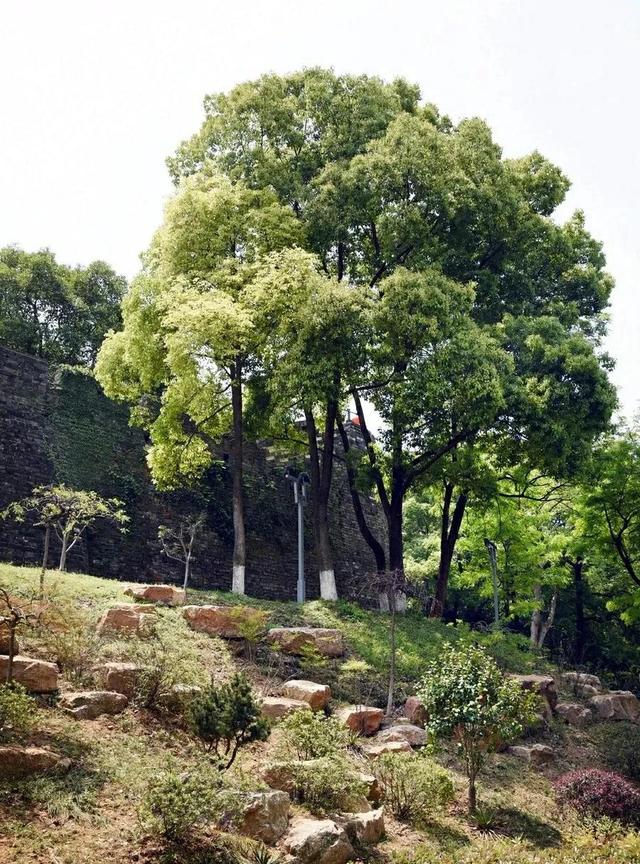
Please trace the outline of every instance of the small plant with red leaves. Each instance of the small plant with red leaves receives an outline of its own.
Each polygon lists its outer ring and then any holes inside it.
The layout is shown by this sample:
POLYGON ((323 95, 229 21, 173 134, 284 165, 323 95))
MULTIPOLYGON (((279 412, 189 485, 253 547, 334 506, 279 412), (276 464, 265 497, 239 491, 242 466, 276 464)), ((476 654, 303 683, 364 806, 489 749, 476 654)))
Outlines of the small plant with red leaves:
POLYGON ((597 769, 579 769, 563 775, 555 782, 556 795, 561 803, 571 806, 582 815, 594 817, 607 817, 629 824, 640 825, 640 787, 616 773, 597 769))

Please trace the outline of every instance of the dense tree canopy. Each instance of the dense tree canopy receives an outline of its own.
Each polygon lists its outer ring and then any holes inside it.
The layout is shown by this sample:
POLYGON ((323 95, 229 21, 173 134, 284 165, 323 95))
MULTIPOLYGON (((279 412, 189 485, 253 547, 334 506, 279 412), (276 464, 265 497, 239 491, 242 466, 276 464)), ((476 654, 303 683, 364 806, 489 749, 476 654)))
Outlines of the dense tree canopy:
POLYGON ((120 303, 126 289, 126 281, 103 262, 97 260, 86 267, 68 267, 57 262, 54 255, 46 249, 32 254, 10 246, 0 250, 0 344, 58 363, 93 366, 101 343, 109 329, 120 326, 120 303))

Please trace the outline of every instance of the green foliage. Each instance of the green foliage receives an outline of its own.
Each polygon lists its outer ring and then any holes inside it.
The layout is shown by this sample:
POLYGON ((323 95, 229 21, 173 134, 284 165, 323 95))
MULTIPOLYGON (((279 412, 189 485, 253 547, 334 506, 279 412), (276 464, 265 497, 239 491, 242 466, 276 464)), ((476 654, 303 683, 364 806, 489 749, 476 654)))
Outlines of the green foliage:
POLYGON ((640 782, 640 728, 634 724, 623 722, 616 723, 601 723, 593 727, 591 736, 595 743, 602 758, 609 767, 636 782, 640 782))
POLYGON ((154 827, 169 840, 175 842, 185 838, 194 827, 206 821, 212 821, 223 814, 227 798, 221 793, 222 787, 221 779, 201 766, 192 771, 180 773, 173 767, 155 775, 150 779, 141 811, 142 819, 154 827))
POLYGON ((96 633, 96 623, 93 617, 84 609, 64 598, 58 597, 50 592, 49 597, 49 605, 38 633, 42 649, 51 660, 56 663, 66 678, 78 685, 89 685, 92 681, 92 669, 98 659, 100 647, 100 640, 96 633))
POLYGON ((0 740, 4 740, 27 733, 32 729, 35 724, 37 714, 36 703, 31 697, 27 695, 26 689, 14 682, 0 685, 0 740))
POLYGON ((434 810, 444 806, 454 800, 454 786, 449 773, 423 755, 388 753, 377 758, 372 764, 372 769, 380 787, 382 801, 398 819, 416 822, 424 819, 434 810))
POLYGON ((266 631, 267 622, 270 617, 268 611, 244 607, 239 607, 230 611, 230 617, 236 624, 239 635, 245 642, 245 648, 248 659, 255 660, 257 645, 264 635, 266 631))
POLYGON ((0 343, 15 350, 38 356, 56 363, 93 366, 100 345, 108 330, 119 325, 120 319, 119 304, 126 290, 126 282, 104 262, 96 261, 85 267, 70 268, 57 262, 53 253, 47 250, 31 253, 25 252, 15 247, 0 248, 0 343))
POLYGON ((285 757, 306 760, 335 755, 347 746, 350 740, 349 731, 333 717, 328 717, 320 713, 311 711, 296 711, 284 718, 279 726, 281 738, 281 746, 285 757))
POLYGON ((365 795, 367 787, 352 764, 344 756, 334 755, 306 762, 293 762, 289 765, 293 779, 295 796, 314 814, 324 815, 341 811, 349 811, 355 800, 365 795))
POLYGON ((518 682, 505 679, 494 660, 480 647, 470 647, 462 650, 446 647, 438 662, 429 666, 418 692, 428 714, 430 733, 437 738, 454 738, 464 762, 465 772, 469 780, 469 808, 472 813, 475 809, 475 779, 488 753, 502 743, 517 737, 534 717, 537 698, 535 694, 523 691, 518 682))
POLYGON ((233 764, 239 748, 253 741, 261 741, 267 738, 269 730, 268 721, 261 715, 261 709, 252 691, 250 683, 242 674, 236 674, 230 681, 219 686, 211 685, 208 690, 194 700, 191 707, 191 721, 194 732, 200 739, 207 751, 215 755, 220 770, 226 770, 233 764))

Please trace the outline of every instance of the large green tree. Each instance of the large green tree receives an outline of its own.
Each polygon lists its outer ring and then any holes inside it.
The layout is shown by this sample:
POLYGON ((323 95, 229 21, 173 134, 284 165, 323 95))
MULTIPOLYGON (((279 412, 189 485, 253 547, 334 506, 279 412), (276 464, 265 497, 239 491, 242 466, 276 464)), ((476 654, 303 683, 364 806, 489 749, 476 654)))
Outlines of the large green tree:
POLYGON ((85 267, 68 267, 57 262, 53 253, 47 250, 29 253, 14 247, 0 249, 0 344, 58 363, 93 366, 100 346, 108 330, 120 324, 120 302, 126 290, 126 282, 104 262, 96 261, 85 267))
POLYGON ((146 255, 145 269, 123 302, 123 329, 106 337, 95 372, 107 395, 134 405, 133 419, 150 431, 149 462, 154 479, 161 488, 174 488, 196 479, 221 456, 222 443, 229 441, 233 502, 234 540, 232 590, 244 594, 246 559, 243 480, 243 450, 246 388, 258 365, 259 334, 246 295, 263 254, 297 241, 301 228, 290 210, 278 203, 272 191, 250 189, 219 174, 209 164, 201 173, 185 180, 166 209, 164 222, 146 255))

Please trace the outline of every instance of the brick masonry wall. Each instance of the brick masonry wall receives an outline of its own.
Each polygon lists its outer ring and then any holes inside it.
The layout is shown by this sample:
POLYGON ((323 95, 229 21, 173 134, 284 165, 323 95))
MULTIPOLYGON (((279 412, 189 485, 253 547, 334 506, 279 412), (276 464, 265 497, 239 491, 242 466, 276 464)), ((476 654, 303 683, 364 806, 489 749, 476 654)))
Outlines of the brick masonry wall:
MULTIPOLYGON (((114 578, 144 581, 179 581, 181 564, 167 560, 160 552, 156 534, 160 524, 176 524, 180 514, 206 510, 206 524, 193 567, 193 585, 229 589, 231 580, 232 528, 230 481, 224 466, 224 453, 197 492, 159 493, 153 489, 146 466, 143 432, 128 425, 128 409, 107 399, 89 375, 74 370, 50 368, 46 362, 0 347, 0 508, 28 494, 35 485, 62 481, 75 488, 94 489, 105 496, 122 498, 131 521, 125 535, 103 524, 91 529, 70 554, 69 568, 114 578)), ((248 444, 245 459, 247 546, 247 594, 263 598, 295 599, 297 556, 296 516, 291 487, 284 477, 284 463, 279 463, 268 450, 248 444)), ((332 495, 331 531, 339 593, 349 597, 362 582, 362 576, 374 568, 373 556, 360 534, 353 513, 344 469, 338 458, 332 495)), ((0 559, 21 564, 37 564, 41 558, 42 533, 28 524, 0 522, 0 559)), ((319 586, 312 546, 311 524, 307 513, 305 537, 308 597, 318 596, 319 586)), ((365 506, 379 534, 383 534, 383 519, 373 500, 365 506)), ((58 547, 54 543, 49 564, 55 566, 58 547)))

